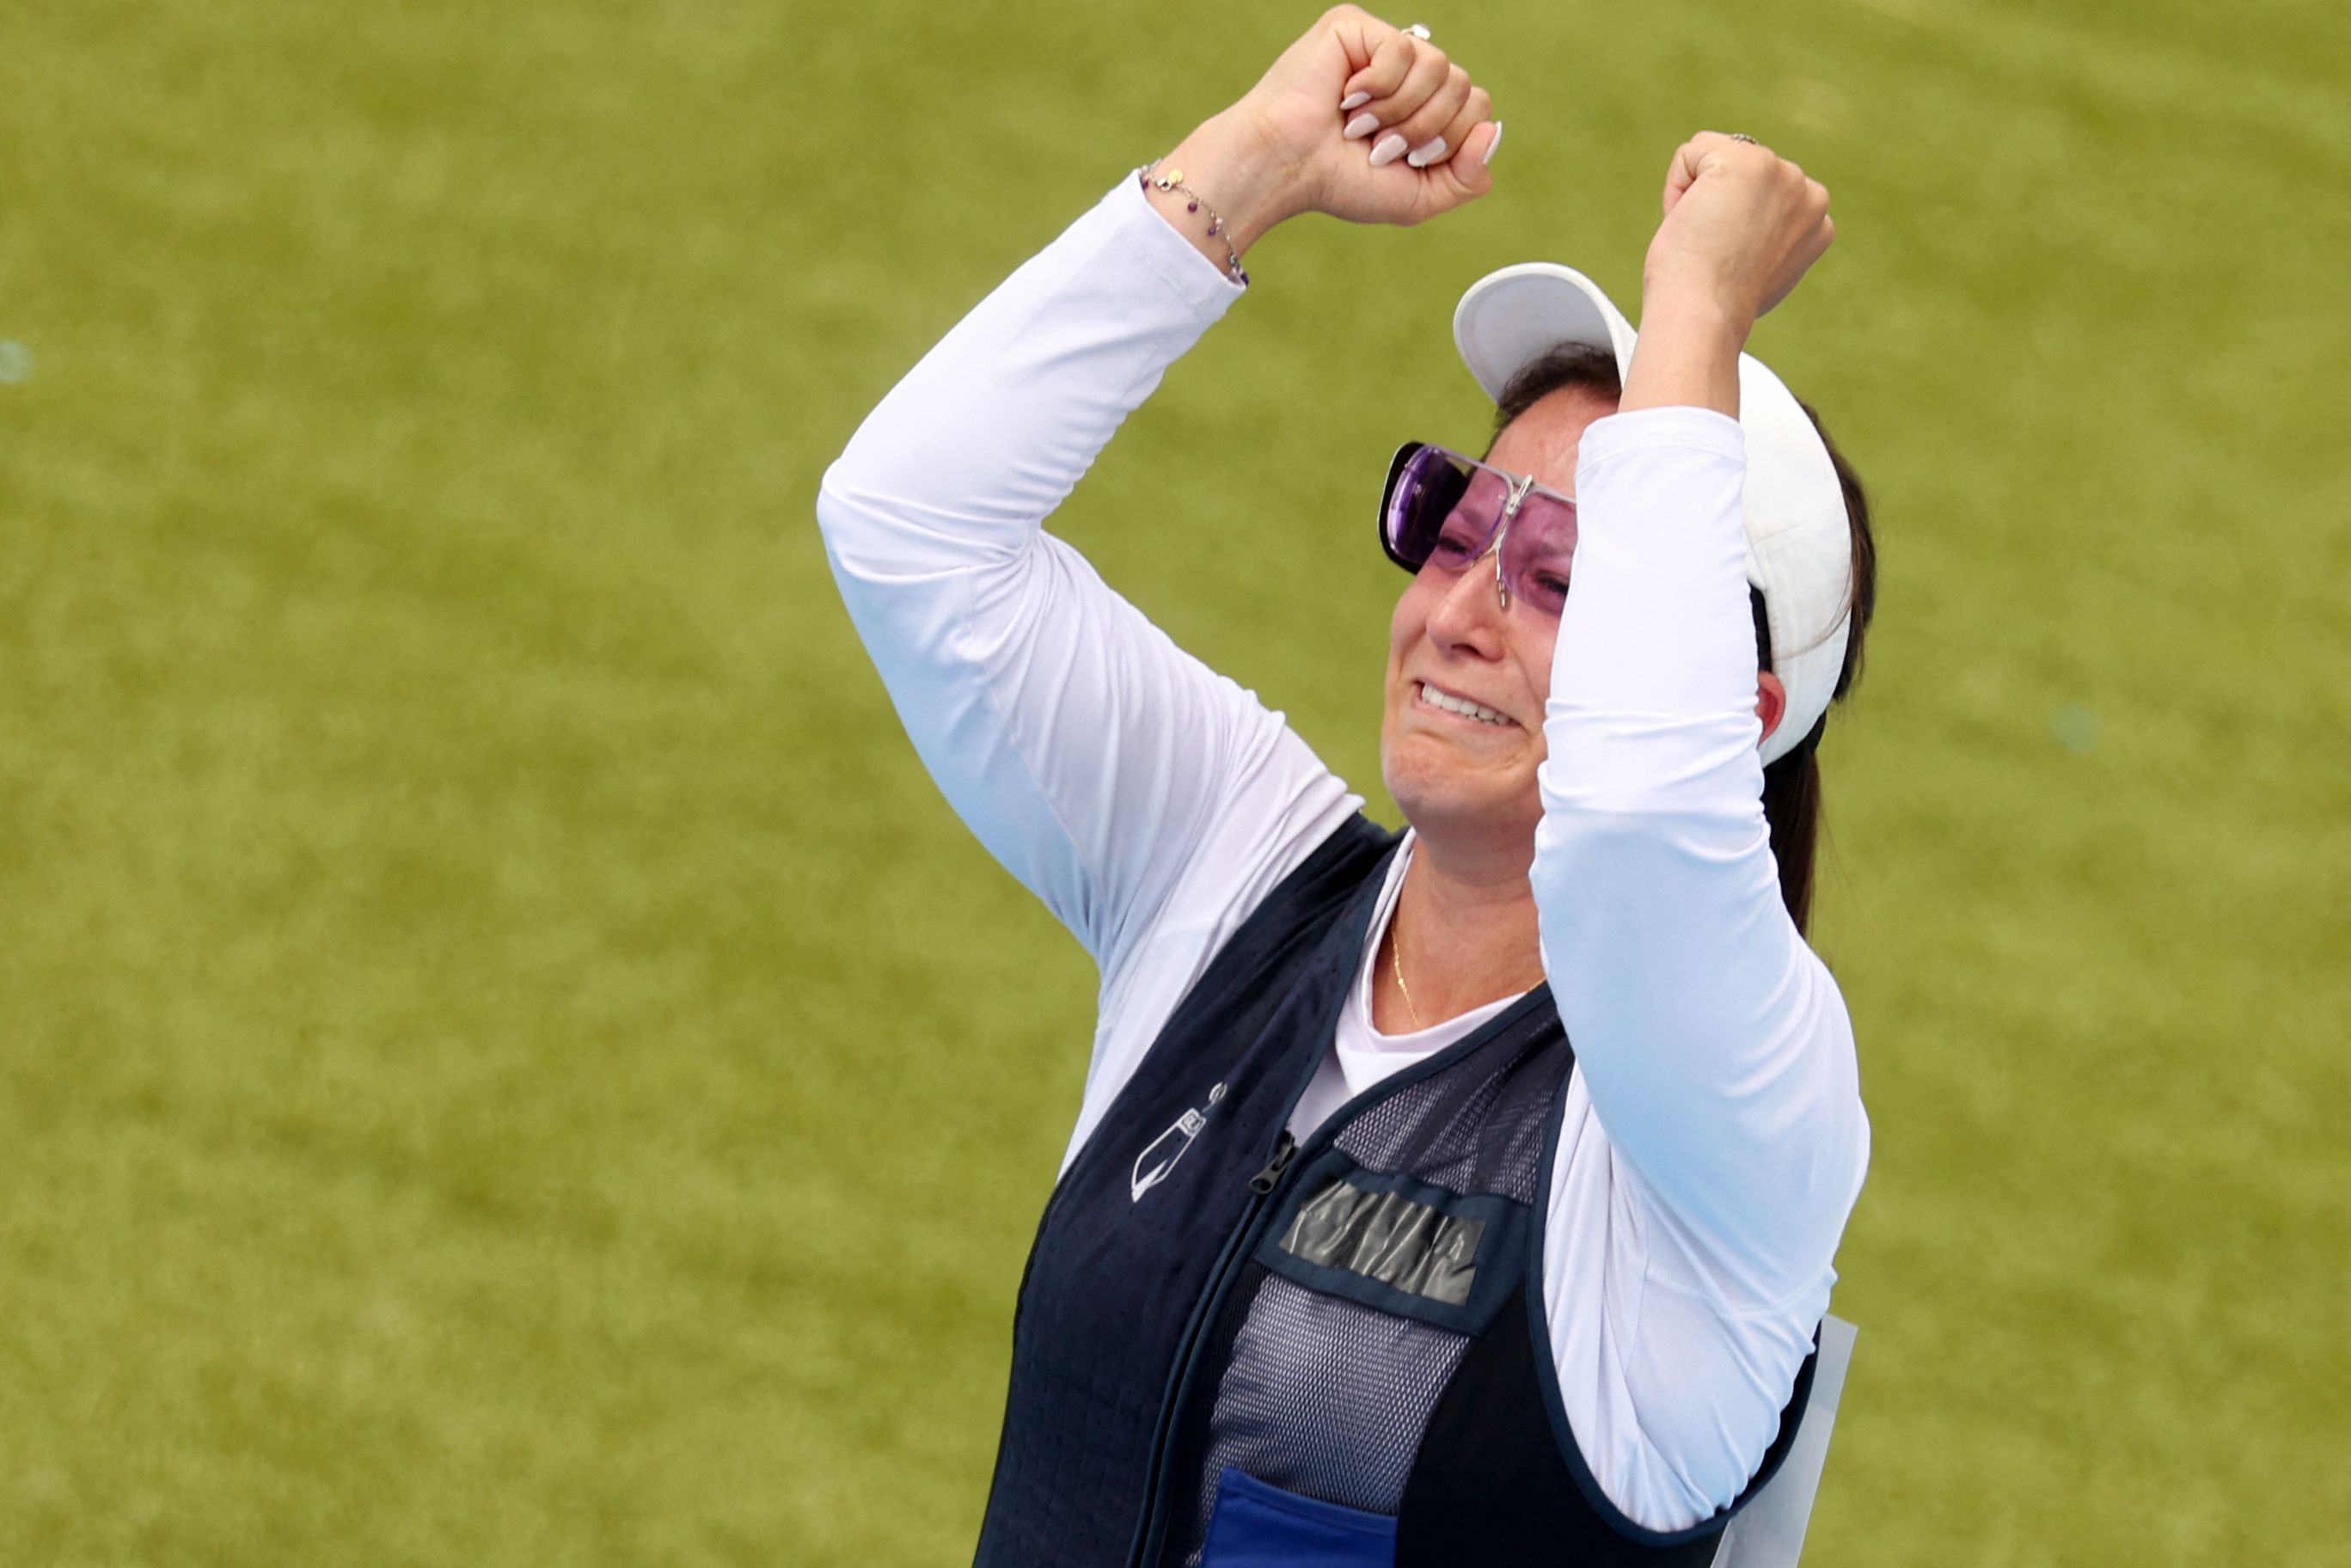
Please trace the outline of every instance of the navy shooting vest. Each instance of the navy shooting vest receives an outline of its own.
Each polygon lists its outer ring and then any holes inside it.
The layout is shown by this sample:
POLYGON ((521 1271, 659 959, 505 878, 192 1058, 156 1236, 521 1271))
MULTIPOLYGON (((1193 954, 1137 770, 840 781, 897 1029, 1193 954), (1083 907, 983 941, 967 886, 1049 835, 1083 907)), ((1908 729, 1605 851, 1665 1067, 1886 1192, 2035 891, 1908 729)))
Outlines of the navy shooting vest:
POLYGON ((1775 1469, 1802 1414, 1814 1363, 1807 1358, 1760 1472, 1730 1509, 1679 1532, 1645 1531, 1607 1501, 1580 1456, 1562 1408, 1541 1301, 1541 1214, 1573 1055, 1545 986, 1458 1043, 1357 1095, 1298 1145, 1284 1126, 1327 1051, 1362 956, 1395 836, 1355 816, 1251 913, 1186 995, 1055 1189, 1040 1226, 1019 1295, 1004 1428, 976 1562, 983 1568, 1425 1568, 1425 1564, 1698 1566, 1712 1562, 1727 1521, 1775 1469))

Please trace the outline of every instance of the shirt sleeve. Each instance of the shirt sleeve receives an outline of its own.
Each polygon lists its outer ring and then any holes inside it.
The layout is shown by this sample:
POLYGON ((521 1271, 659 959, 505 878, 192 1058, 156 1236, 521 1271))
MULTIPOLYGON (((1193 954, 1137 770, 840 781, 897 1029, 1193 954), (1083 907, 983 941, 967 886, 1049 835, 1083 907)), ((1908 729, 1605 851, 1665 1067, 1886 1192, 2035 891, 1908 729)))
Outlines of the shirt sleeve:
MULTIPOLYGON (((1164 960, 1139 982, 1132 975, 1174 899, 1187 944, 1270 886, 1359 803, 1281 720, 1248 692, 1184 653, 1043 526, 1132 411, 1242 291, 1149 206, 1131 176, 967 316, 876 407, 824 478, 816 508, 829 559, 850 614, 923 761, 955 810, 987 850, 1073 933, 1102 970, 1105 998, 1156 984, 1164 960)), ((1106 1027, 1097 1035, 1079 1139, 1137 1061, 1149 1036, 1106 1027)))
POLYGON ((1838 988, 1784 910, 1761 800, 1760 732, 1742 508, 1744 447, 1737 422, 1707 410, 1668 407, 1610 416, 1585 432, 1578 466, 1579 552, 1556 648, 1533 877, 1545 965, 1596 1116, 1644 1215, 1648 1274, 1725 1313, 1767 1312, 1824 1296, 1834 1250, 1866 1168, 1868 1144, 1850 1022, 1838 988))

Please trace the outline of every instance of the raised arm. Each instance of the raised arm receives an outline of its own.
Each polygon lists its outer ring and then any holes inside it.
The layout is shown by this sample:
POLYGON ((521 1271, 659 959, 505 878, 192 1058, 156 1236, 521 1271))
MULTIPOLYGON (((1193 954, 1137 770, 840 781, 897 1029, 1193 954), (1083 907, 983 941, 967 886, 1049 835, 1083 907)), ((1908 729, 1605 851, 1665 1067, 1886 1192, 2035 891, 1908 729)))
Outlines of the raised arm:
POLYGON ((1101 963, 1110 959, 1130 911, 1166 883, 1238 758, 1275 745, 1281 726, 1243 693, 1186 657, 1042 526, 1127 415, 1240 292, 1147 205, 1131 176, 962 320, 874 410, 824 479, 817 511, 842 597, 918 752, 948 800, 991 853, 1046 903, 1101 963))
POLYGON ((1545 959, 1596 1113, 1665 1231, 1651 1265, 1726 1311, 1758 1311, 1824 1293, 1830 1261, 1867 1161, 1850 1023, 1837 988, 1783 908, 1761 800, 1759 685, 1748 598, 1738 362, 1752 320, 1786 293, 1829 243, 1825 193, 1766 150, 1708 135, 1677 152, 1645 276, 1644 322, 1619 413, 1585 432, 1577 475, 1581 529, 1570 601, 1556 647, 1534 874, 1545 959))
MULTIPOLYGON (((1041 526, 1164 373, 1240 295, 1238 256, 1276 223, 1311 210, 1368 222, 1415 222, 1481 194, 1496 136, 1484 95, 1435 49, 1349 6, 1319 19, 1241 101, 1205 122, 1157 166, 1164 183, 1124 177, 1095 208, 981 303, 883 401, 826 476, 817 507, 830 559, 852 616, 926 767, 977 837, 1070 928, 1102 966, 1108 992, 1181 884, 1186 905, 1240 914, 1359 803, 1255 697, 1186 656, 1041 526), (1206 863, 1233 884, 1203 890, 1186 881, 1206 863)), ((1089 1118, 1133 1063, 1105 1061, 1099 1035, 1089 1118)))

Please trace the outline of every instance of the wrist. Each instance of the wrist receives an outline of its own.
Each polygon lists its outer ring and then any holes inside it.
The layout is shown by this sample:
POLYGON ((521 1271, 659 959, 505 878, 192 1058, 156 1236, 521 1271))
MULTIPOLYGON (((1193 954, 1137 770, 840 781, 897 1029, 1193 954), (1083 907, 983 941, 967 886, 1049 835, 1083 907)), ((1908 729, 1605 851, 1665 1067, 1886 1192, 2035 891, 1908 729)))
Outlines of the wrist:
MULTIPOLYGON (((1219 235, 1204 243, 1206 221, 1177 224, 1213 259, 1221 261, 1227 242, 1236 254, 1243 254, 1270 229, 1298 212, 1298 171, 1276 151, 1270 140, 1254 130, 1236 108, 1203 122, 1159 163, 1162 168, 1180 168, 1186 181, 1221 220, 1219 235)), ((1155 202, 1173 219, 1190 217, 1179 199, 1155 194, 1155 202)))
POLYGON ((1730 289, 1705 273, 1649 270, 1643 278, 1641 333, 1661 329, 1677 339, 1693 344, 1727 342, 1734 354, 1743 350, 1754 324, 1755 313, 1751 307, 1742 308, 1730 289))
POLYGON ((1711 288, 1696 283, 1687 286, 1645 284, 1643 313, 1636 345, 1619 406, 1621 411, 1678 405, 1709 408, 1736 419, 1740 414, 1738 363, 1752 321, 1711 288))

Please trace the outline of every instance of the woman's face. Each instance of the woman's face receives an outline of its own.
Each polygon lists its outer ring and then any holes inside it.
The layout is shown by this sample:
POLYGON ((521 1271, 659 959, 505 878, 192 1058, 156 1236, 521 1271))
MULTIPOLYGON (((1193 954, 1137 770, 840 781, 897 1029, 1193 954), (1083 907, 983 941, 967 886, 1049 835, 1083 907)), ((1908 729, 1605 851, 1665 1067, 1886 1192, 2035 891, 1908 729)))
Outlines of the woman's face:
MULTIPOLYGON (((1402 593, 1392 619, 1382 739, 1383 773, 1387 788, 1420 834, 1468 843, 1479 839, 1531 860, 1533 831, 1541 813, 1535 773, 1545 754, 1542 721, 1559 622, 1517 599, 1502 607, 1490 558, 1461 572, 1426 567, 1402 593), (1484 711, 1459 712, 1466 703, 1484 711)), ((1567 387, 1541 400, 1506 428, 1487 458, 1493 465, 1528 476, 1573 498, 1580 438, 1590 423, 1614 411, 1615 399, 1590 389, 1567 387)))

